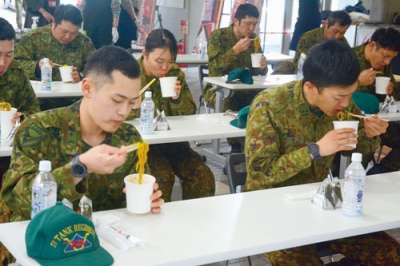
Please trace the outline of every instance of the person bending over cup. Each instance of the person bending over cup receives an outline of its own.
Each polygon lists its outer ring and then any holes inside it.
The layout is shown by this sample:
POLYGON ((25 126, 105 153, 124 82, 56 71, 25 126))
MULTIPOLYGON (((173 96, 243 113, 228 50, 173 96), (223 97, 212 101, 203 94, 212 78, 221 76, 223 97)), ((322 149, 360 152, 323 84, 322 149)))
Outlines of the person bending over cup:
MULTIPOLYGON (((141 137, 135 127, 124 122, 131 110, 139 105, 140 71, 137 61, 126 51, 117 47, 107 46, 96 51, 89 59, 86 69, 87 76, 82 80, 82 87, 83 98, 70 106, 34 114, 24 121, 16 133, 11 166, 6 175, 0 195, 3 221, 17 221, 30 219, 31 201, 31 184, 37 173, 40 160, 50 160, 52 164, 52 173, 58 184, 57 199, 61 200, 65 198, 72 202, 76 210, 81 197, 85 195, 93 201, 93 211, 107 210, 126 207, 126 198, 124 192, 124 177, 136 172, 135 166, 138 160, 137 152, 126 153, 125 146, 142 141, 141 137)), ((152 213, 158 213, 163 202, 161 198, 161 192, 155 183, 152 197, 152 213)), ((147 164, 144 172, 150 172, 147 164)))
MULTIPOLYGON (((177 42, 173 34, 168 29, 155 29, 148 35, 142 55, 138 60, 141 68, 141 81, 143 86, 156 79, 147 90, 152 92, 152 98, 155 104, 155 109, 165 112, 165 116, 191 115, 196 113, 196 105, 187 84, 184 73, 175 63, 177 52, 177 42), (163 97, 160 82, 162 77, 177 77, 174 88, 175 95, 170 97, 163 97)), ((191 149, 188 142, 175 143, 151 145, 148 155, 148 162, 152 174, 160 185, 161 190, 165 201, 171 201, 172 188, 175 182, 175 175, 182 180, 182 199, 190 199, 215 195, 215 182, 213 174, 209 168, 203 161, 202 157, 195 151, 191 149)), ((140 112, 134 111, 133 116, 140 117, 140 112)))
MULTIPOLYGON (((375 117, 367 118, 359 121, 358 136, 351 127, 334 130, 332 121, 337 120, 336 114, 340 111, 354 112, 355 107, 351 97, 358 85, 357 79, 360 72, 356 56, 348 45, 342 42, 332 40, 315 46, 311 49, 303 67, 304 79, 286 84, 282 86, 265 90, 258 94, 251 105, 247 123, 245 151, 246 155, 247 177, 245 187, 248 191, 324 181, 328 174, 328 170, 332 164, 335 153, 341 151, 355 151, 370 155, 379 145, 380 140, 379 135, 386 131, 388 123, 375 117), (346 144, 357 144, 356 149, 346 144)), ((331 241, 324 243, 333 250, 346 256, 346 260, 354 260, 351 265, 399 265, 400 257, 396 253, 400 248, 400 244, 384 232, 370 234, 331 241)), ((266 254, 273 265, 322 265, 314 244, 284 250, 271 252, 266 254)))

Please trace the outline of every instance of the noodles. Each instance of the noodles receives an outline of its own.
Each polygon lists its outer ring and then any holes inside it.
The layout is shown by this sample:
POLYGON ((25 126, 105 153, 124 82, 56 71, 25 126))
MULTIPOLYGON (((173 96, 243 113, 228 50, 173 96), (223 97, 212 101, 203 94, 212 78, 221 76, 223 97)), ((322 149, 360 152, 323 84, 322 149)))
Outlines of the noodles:
POLYGON ((136 169, 138 172, 138 182, 139 184, 143 184, 143 181, 144 167, 147 161, 147 154, 149 150, 149 144, 146 142, 145 141, 137 143, 138 148, 137 153, 138 157, 138 161, 136 165, 136 169))
POLYGON ((260 47, 260 37, 258 36, 257 35, 254 39, 254 46, 255 50, 254 53, 257 53, 259 51, 260 47))
POLYGON ((340 121, 346 120, 350 120, 350 117, 353 116, 353 113, 349 112, 345 112, 347 113, 341 111, 337 113, 337 117, 339 120, 340 121))
POLYGON ((11 111, 12 107, 11 109, 11 104, 7 102, 0 102, 0 111, 11 111))

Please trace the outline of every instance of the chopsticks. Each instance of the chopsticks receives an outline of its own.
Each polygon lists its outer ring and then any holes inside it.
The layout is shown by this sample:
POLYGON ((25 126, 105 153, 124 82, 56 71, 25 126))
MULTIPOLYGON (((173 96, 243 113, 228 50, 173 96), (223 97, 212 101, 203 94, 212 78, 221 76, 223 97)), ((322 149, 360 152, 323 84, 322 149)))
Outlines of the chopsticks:
POLYGON ((156 80, 156 78, 152 78, 154 79, 152 80, 144 87, 139 91, 139 95, 140 95, 149 88, 152 83, 156 80))
MULTIPOLYGON (((351 115, 351 116, 364 119, 367 118, 368 118, 368 117, 360 115, 352 114, 351 115)), ((389 122, 389 120, 385 119, 378 118, 384 121, 389 122)))
MULTIPOLYGON (((136 143, 134 144, 132 144, 125 147, 127 153, 129 153, 138 149, 138 144, 136 143)), ((118 154, 113 154, 106 159, 109 160, 110 160, 116 157, 117 155, 118 154)))
POLYGON ((62 67, 62 65, 55 63, 52 64, 56 66, 62 67))

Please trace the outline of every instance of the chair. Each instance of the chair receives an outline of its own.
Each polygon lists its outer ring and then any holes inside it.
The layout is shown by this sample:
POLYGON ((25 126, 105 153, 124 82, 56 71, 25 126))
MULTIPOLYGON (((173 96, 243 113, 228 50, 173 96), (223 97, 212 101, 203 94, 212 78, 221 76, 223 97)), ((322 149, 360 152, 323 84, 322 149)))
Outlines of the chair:
MULTIPOLYGON (((237 192, 237 187, 241 185, 241 192, 246 180, 247 173, 246 170, 242 171, 237 171, 234 166, 241 163, 245 163, 245 154, 243 153, 238 153, 236 154, 230 154, 227 156, 225 168, 226 168, 227 173, 230 192, 232 194, 237 192)), ((250 256, 247 257, 250 266, 252 265, 250 256)), ((228 265, 229 261, 227 261, 224 265, 228 265)))
MULTIPOLYGON (((228 182, 231 194, 243 191, 244 186, 246 181, 247 173, 246 169, 242 169, 242 168, 234 165, 242 164, 246 162, 244 153, 238 153, 236 154, 232 154, 228 155, 226 159, 226 163, 225 167, 227 172, 228 182), (241 168, 239 172, 237 168, 241 168), (240 186, 240 189, 237 187, 240 186)), ((319 246, 317 243, 317 252, 320 257, 324 257, 329 256, 331 262, 334 262, 333 255, 337 253, 321 244, 319 246)), ((248 258, 249 265, 252 265, 250 255, 248 258)), ((227 265, 228 263, 224 264, 227 265)))
POLYGON ((212 104, 207 102, 204 98, 204 86, 203 79, 204 77, 208 77, 208 65, 204 65, 204 64, 199 66, 199 79, 201 91, 201 94, 199 98, 199 104, 198 108, 197 113, 200 113, 200 109, 202 105, 203 106, 205 107, 205 112, 207 113, 213 108, 212 104))

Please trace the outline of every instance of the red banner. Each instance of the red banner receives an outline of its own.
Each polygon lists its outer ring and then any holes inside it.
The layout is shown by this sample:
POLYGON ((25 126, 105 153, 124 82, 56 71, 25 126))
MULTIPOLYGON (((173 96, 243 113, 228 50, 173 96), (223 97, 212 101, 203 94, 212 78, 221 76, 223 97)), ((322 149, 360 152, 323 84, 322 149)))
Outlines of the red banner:
POLYGON ((156 0, 148 0, 144 1, 141 1, 138 18, 140 26, 138 30, 138 38, 137 43, 142 46, 144 46, 147 35, 153 30, 155 9, 156 5, 156 0))

